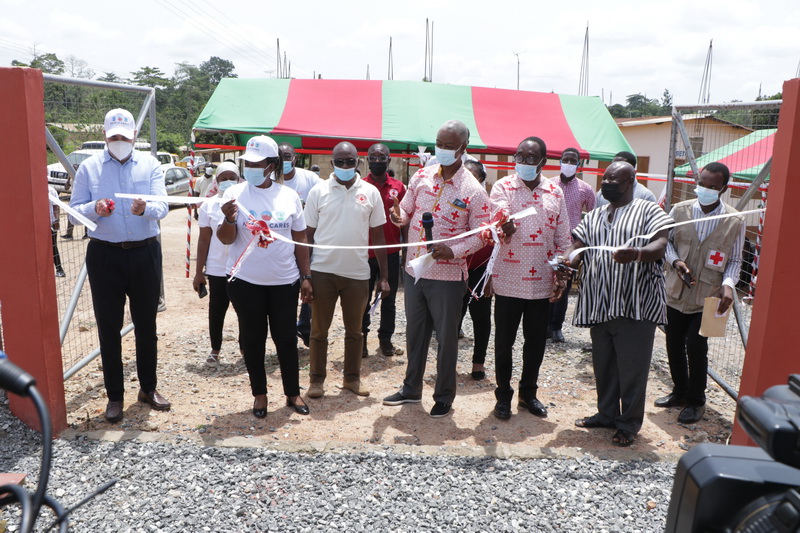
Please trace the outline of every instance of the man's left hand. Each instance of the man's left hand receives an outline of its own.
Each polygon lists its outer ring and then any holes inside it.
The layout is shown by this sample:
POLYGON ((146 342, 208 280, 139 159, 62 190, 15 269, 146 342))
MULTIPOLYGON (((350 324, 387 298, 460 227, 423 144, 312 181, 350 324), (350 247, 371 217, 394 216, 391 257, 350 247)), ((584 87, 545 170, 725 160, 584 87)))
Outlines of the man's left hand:
POLYGON ((507 237, 511 237, 517 230, 516 223, 514 220, 510 220, 500 226, 503 232, 507 237))
POLYGON ((431 245, 431 251, 433 259, 437 260, 448 260, 454 258, 454 253, 450 247, 443 243, 439 243, 431 245))
POLYGON ((720 289, 718 294, 720 298, 720 302, 718 306, 717 313, 720 314, 724 314, 729 308, 733 302, 733 289, 727 285, 723 285, 720 289))
POLYGON ((134 215, 139 216, 143 214, 145 210, 146 206, 146 202, 138 198, 133 200, 131 207, 131 213, 134 215))
POLYGON ((626 264, 630 263, 634 261, 638 258, 639 254, 639 248, 628 247, 619 249, 613 252, 612 257, 615 261, 621 264, 626 264))

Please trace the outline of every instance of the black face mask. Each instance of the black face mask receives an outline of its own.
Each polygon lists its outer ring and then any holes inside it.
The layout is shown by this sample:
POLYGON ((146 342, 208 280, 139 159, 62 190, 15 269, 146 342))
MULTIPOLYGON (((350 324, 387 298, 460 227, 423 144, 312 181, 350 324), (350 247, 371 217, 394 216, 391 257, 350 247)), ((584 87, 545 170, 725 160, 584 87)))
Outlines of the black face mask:
POLYGON ((623 195, 625 191, 620 191, 619 186, 621 185, 618 183, 602 183, 601 186, 601 192, 603 197, 610 202, 613 203, 619 200, 623 195))
POLYGON ((388 162, 369 162, 369 167, 370 171, 373 175, 377 175, 379 176, 385 174, 388 167, 388 162))

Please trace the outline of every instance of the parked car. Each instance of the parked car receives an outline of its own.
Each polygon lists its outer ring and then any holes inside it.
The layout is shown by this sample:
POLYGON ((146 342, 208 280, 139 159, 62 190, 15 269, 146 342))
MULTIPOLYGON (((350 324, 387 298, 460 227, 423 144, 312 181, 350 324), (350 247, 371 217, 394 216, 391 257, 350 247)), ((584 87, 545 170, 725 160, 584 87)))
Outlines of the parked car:
POLYGON ((191 188, 190 185, 190 181, 192 178, 188 170, 182 167, 173 165, 168 167, 164 170, 165 184, 168 195, 174 195, 189 196, 191 188))
MULTIPOLYGON (((102 153, 105 148, 105 141, 89 141, 83 143, 80 149, 69 154, 66 157, 76 171, 83 161, 96 154, 102 153)), ((60 162, 58 162, 47 166, 48 183, 54 187, 57 192, 69 192, 71 189, 71 180, 68 174, 60 162)), ((156 157, 161 164, 161 168, 166 171, 166 169, 175 165, 175 160, 174 155, 166 152, 157 152, 156 157)), ((150 144, 138 142, 135 145, 136 149, 150 153, 150 144)))
POLYGON ((195 175, 198 175, 201 170, 203 169, 206 162, 204 156, 195 156, 194 161, 194 165, 192 168, 191 161, 191 157, 187 156, 180 160, 180 166, 191 169, 195 175))

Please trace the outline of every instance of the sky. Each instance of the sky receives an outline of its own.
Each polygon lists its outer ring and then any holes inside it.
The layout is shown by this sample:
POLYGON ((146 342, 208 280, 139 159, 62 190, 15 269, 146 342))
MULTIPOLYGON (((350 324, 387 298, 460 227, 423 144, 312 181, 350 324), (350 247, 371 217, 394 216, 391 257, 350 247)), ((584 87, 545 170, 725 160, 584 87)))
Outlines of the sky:
POLYGON ((800 62, 800 3, 796 0, 673 0, 667 3, 644 0, 606 2, 575 0, 571 2, 440 0, 390 2, 300 0, 296 1, 219 2, 208 0, 141 0, 137 2, 38 0, 0 0, 0 66, 10 66, 12 60, 29 61, 33 49, 40 53, 54 52, 62 61, 72 57, 87 63, 97 76, 110 71, 124 78, 144 66, 157 67, 171 77, 177 62, 197 65, 214 55, 232 61, 240 78, 275 78, 277 39, 291 64, 291 75, 296 78, 365 79, 368 66, 371 79, 387 79, 389 42, 392 37, 394 80, 421 80, 425 71, 426 18, 433 23, 433 82, 516 89, 518 60, 520 90, 578 94, 586 24, 589 28, 589 95, 601 97, 606 104, 625 103, 625 96, 636 93, 659 99, 668 88, 675 104, 697 104, 709 44, 713 39, 710 102, 754 101, 758 94, 771 95, 781 91, 783 81, 796 76, 800 62))

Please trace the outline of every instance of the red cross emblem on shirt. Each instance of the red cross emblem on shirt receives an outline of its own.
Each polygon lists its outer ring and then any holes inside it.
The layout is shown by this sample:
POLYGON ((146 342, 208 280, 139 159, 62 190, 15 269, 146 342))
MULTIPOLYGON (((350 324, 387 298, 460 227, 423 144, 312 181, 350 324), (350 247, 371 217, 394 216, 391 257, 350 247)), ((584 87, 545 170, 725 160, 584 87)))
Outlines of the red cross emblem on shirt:
POLYGON ((460 215, 458 211, 455 211, 451 212, 451 217, 454 219, 456 219, 460 217, 460 215))
POLYGON ((471 201, 471 200, 468 196, 467 198, 463 198, 462 200, 465 204, 469 205, 471 201))
POLYGON ((534 200, 538 200, 539 198, 539 197, 538 193, 534 192, 533 195, 534 200))
POLYGON ((489 205, 488 204, 484 204, 482 208, 483 211, 486 212, 488 211, 489 207, 489 205))
POLYGON ((509 249, 508 254, 510 258, 514 256, 515 254, 511 249, 510 251, 509 249))
POLYGON ((546 255, 547 255, 548 260, 552 259, 553 255, 554 257, 554 252, 552 250, 548 250, 546 255))
POLYGON ((433 188, 434 193, 435 192, 438 192, 440 188, 441 187, 437 184, 435 184, 433 188))
POLYGON ((538 235, 538 234, 535 233, 528 236, 534 241, 537 239, 538 235))
POLYGON ((725 259, 725 254, 720 253, 719 251, 711 250, 707 262, 708 265, 719 266, 725 259))
POLYGON ((440 211, 441 207, 438 203, 437 203, 434 208, 434 212, 436 212, 440 211))
POLYGON ((529 271, 529 272, 533 277, 536 273, 538 271, 534 268, 536 267, 532 267, 529 271))
POLYGON ((550 224, 552 225, 554 222, 555 221, 555 217, 551 215, 548 219, 550 224))

